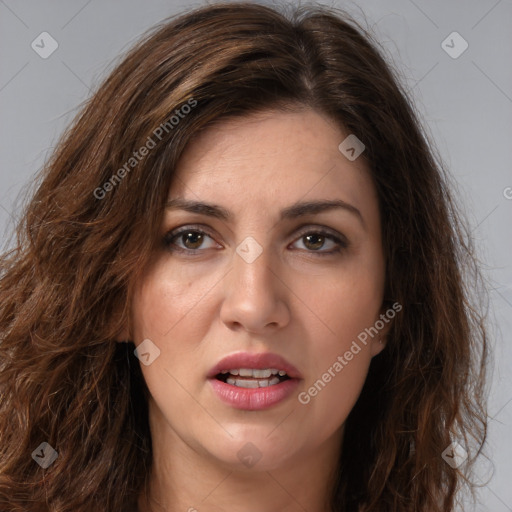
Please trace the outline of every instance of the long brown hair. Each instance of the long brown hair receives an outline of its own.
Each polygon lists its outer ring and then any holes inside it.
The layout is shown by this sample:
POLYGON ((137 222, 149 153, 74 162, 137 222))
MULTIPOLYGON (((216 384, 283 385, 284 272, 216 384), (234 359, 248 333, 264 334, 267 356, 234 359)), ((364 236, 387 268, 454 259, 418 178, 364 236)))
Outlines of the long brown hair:
POLYGON ((17 229, 14 247, 1 256, 0 288, 0 508, 12 511, 120 511, 134 503, 144 488, 153 458, 147 415, 148 391, 131 343, 117 343, 119 334, 130 321, 130 303, 134 284, 155 249, 164 206, 175 167, 186 144, 201 130, 223 120, 269 109, 315 109, 363 141, 379 200, 386 265, 386 301, 403 305, 389 333, 386 349, 372 360, 367 382, 346 424, 336 481, 330 498, 332 511, 389 512, 453 511, 460 483, 470 483, 470 468, 486 437, 485 390, 486 330, 472 291, 479 275, 474 253, 460 214, 449 193, 448 178, 395 71, 390 68, 372 35, 339 9, 310 6, 277 10, 254 3, 230 3, 210 5, 164 21, 131 50, 86 104, 43 169, 38 186, 17 229), (467 462, 453 469, 441 454, 455 439, 470 453, 467 462), (45 441, 59 454, 49 467, 42 468, 31 454, 45 441))

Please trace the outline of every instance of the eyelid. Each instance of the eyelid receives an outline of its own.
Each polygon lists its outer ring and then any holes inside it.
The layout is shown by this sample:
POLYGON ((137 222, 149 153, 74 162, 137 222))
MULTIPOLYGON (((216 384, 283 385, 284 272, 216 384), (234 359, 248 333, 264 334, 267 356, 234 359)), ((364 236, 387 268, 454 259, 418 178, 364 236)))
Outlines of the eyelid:
MULTIPOLYGON (((320 234, 332 240, 338 247, 327 251, 317 251, 311 250, 306 252, 313 254, 329 255, 337 253, 344 249, 348 248, 350 244, 347 238, 343 234, 324 226, 305 224, 294 229, 295 237, 290 243, 294 243, 307 234, 320 234)), ((164 236, 163 241, 165 246, 169 248, 172 239, 180 235, 189 231, 196 231, 206 235, 213 239, 217 244, 215 237, 207 226, 200 224, 192 224, 178 227, 168 232, 164 236)), ((185 249, 180 247, 176 247, 172 250, 193 254, 203 252, 207 249, 185 249)))
MULTIPOLYGON (((163 242, 166 247, 171 245, 171 240, 176 237, 180 235, 189 231, 196 231, 203 234, 207 235, 215 241, 215 237, 209 229, 209 228, 203 225, 199 224, 192 224, 190 225, 184 225, 176 228, 166 233, 163 238, 163 242)), ((203 252, 205 249, 184 249, 180 247, 176 247, 174 250, 186 252, 190 253, 203 252)))
POLYGON ((176 235, 184 231, 190 230, 199 231, 203 232, 208 235, 213 237, 212 233, 209 227, 201 224, 187 224, 173 229, 166 233, 165 237, 171 237, 176 235))
POLYGON ((314 233, 322 234, 330 237, 340 243, 344 247, 348 247, 349 242, 345 235, 328 227, 316 225, 307 224, 298 228, 299 230, 297 237, 299 238, 305 234, 314 233))

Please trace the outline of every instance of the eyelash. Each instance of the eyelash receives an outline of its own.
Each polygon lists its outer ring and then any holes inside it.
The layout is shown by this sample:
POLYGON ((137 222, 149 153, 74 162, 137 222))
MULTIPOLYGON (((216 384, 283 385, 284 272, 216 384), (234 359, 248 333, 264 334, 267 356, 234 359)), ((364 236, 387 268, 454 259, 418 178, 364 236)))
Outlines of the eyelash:
MULTIPOLYGON (((163 241, 165 248, 173 252, 186 253, 190 255, 194 255, 205 251, 205 249, 185 249, 177 246, 171 247, 173 244, 173 240, 186 233, 197 233, 202 235, 206 235, 211 238, 214 238, 210 233, 196 226, 186 226, 169 232, 165 235, 163 241)), ((325 229, 321 228, 315 229, 309 227, 301 231, 296 241, 308 235, 320 235, 336 243, 337 247, 328 251, 323 251, 305 250, 309 253, 321 256, 327 256, 336 254, 347 248, 349 244, 346 240, 325 229)))

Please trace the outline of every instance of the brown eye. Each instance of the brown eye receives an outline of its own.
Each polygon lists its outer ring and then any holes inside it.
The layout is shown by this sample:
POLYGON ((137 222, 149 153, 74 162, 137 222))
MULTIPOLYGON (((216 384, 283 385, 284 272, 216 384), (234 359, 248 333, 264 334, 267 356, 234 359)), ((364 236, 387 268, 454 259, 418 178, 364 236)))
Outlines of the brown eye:
POLYGON ((318 250, 319 249, 324 245, 325 241, 325 237, 321 235, 317 234, 310 234, 304 236, 303 239, 308 241, 304 244, 308 249, 314 250, 318 250))
POLYGON ((173 231, 165 235, 163 242, 165 246, 171 251, 192 252, 216 247, 212 237, 207 233, 199 229, 184 228, 177 231, 173 231), (205 246, 205 242, 209 239, 212 241, 209 246, 205 246))
POLYGON ((319 255, 330 255, 341 252, 341 250, 348 247, 349 243, 342 235, 336 235, 333 233, 323 230, 313 230, 309 229, 309 231, 304 231, 300 234, 300 238, 295 243, 295 244, 302 240, 302 244, 305 248, 306 252, 315 253, 319 255))
POLYGON ((201 245, 203 241, 203 235, 198 232, 190 231, 180 235, 182 241, 186 248, 191 249, 198 249, 201 245))

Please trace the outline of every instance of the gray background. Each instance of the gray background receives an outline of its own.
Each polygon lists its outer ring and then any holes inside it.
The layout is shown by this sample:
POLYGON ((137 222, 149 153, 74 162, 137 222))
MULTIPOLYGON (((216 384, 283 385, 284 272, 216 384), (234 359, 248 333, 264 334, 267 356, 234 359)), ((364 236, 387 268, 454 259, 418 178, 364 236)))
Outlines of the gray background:
MULTIPOLYGON (((479 471, 481 480, 490 479, 480 492, 480 505, 474 510, 498 512, 512 511, 512 378, 510 370, 512 366, 512 229, 512 4, 511 0, 434 1, 416 0, 373 0, 348 2, 334 1, 324 3, 344 8, 360 20, 363 14, 400 72, 440 153, 457 183, 457 195, 467 214, 490 288, 490 319, 494 353, 492 382, 490 386, 488 459, 481 462, 479 471), (468 49, 455 59, 447 54, 441 44, 455 30, 468 42, 468 49)), ((160 0, 139 1, 61 0, 0 0, 0 109, 2 122, 0 126, 0 226, 2 246, 6 247, 15 221, 19 215, 24 190, 33 183, 33 177, 55 146, 59 136, 107 71, 111 70, 115 60, 131 46, 144 31, 167 16, 203 4, 160 0), (50 33, 59 46, 51 56, 43 60, 30 45, 43 31, 50 33)), ((461 41, 447 39, 456 52, 461 41)))

